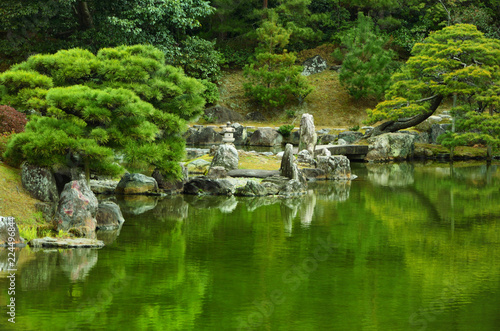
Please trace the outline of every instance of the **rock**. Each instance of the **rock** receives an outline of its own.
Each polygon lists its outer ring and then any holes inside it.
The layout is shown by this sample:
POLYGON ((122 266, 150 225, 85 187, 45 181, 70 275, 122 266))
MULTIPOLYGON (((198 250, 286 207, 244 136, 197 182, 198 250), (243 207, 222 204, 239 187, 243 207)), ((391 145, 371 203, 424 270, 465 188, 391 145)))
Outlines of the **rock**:
POLYGON ((238 123, 234 123, 231 125, 235 130, 235 132, 233 134, 234 140, 235 138, 234 144, 237 145, 245 145, 248 137, 247 129, 243 126, 238 123))
POLYGON ((327 179, 326 177, 326 173, 323 169, 315 168, 304 168, 300 169, 307 179, 308 180, 323 180, 327 179))
POLYGON ((240 187, 236 189, 234 195, 239 196, 266 196, 268 193, 266 188, 260 184, 254 181, 250 180, 249 180, 244 187, 240 187))
POLYGON ((46 238, 33 239, 27 244, 34 248, 100 248, 104 247, 104 243, 99 240, 87 238, 69 239, 54 238, 48 237, 44 237, 46 238))
POLYGON ((184 183, 188 180, 188 170, 185 166, 181 164, 182 174, 182 178, 177 180, 171 179, 167 179, 165 175, 158 169, 155 169, 152 174, 151 177, 155 179, 158 185, 159 189, 166 191, 169 193, 182 192, 184 183))
POLYGON ((194 148, 186 148, 186 159, 188 160, 198 158, 202 156, 210 153, 210 150, 208 149, 194 148))
POLYGON ((228 175, 232 177, 254 178, 267 178, 267 177, 279 175, 281 173, 277 170, 268 170, 246 169, 238 169, 236 170, 232 170, 228 172, 228 175))
POLYGON ((113 180, 89 180, 90 188, 93 192, 95 194, 114 194, 119 181, 113 180))
POLYGON ((57 222, 57 231, 62 230, 73 234, 78 237, 95 238, 96 222, 96 217, 98 206, 98 201, 94 194, 87 185, 86 180, 80 180, 76 181, 72 181, 66 184, 61 194, 55 218, 57 222))
POLYGON ((221 166, 227 170, 233 170, 238 168, 239 159, 237 150, 233 145, 227 144, 223 144, 219 146, 219 147, 213 158, 211 163, 210 168, 221 166))
POLYGON ((306 190, 306 188, 303 183, 299 182, 298 180, 294 180, 292 179, 287 182, 279 191, 278 195, 283 196, 289 196, 300 195, 305 194, 306 190))
POLYGON ((310 75, 319 73, 329 68, 328 67, 326 60, 321 57, 322 56, 317 55, 304 61, 302 65, 303 65, 303 70, 301 74, 304 76, 308 76, 310 75))
POLYGON ((420 130, 418 131, 430 132, 433 125, 437 124, 442 121, 442 118, 439 116, 431 116, 427 118, 427 119, 415 126, 415 129, 420 130))
POLYGON ((281 159, 283 157, 284 153, 284 151, 280 151, 282 152, 278 152, 276 155, 276 157, 280 158, 281 159))
POLYGON ((154 178, 146 176, 142 174, 138 173, 126 173, 121 179, 116 188, 115 193, 117 194, 130 195, 141 194, 145 195, 158 194, 159 192, 159 188, 157 182, 154 178))
POLYGON ((346 141, 343 139, 338 139, 337 144, 337 145, 342 146, 348 145, 347 141, 346 141))
POLYGON ((330 67, 330 70, 336 71, 337 72, 341 72, 339 71, 343 68, 342 67, 341 65, 334 65, 330 67))
POLYGON ((331 156, 331 151, 330 153, 329 149, 325 148, 323 148, 319 151, 319 155, 323 156, 327 156, 327 157, 331 156))
POLYGON ((369 163, 365 166, 368 171, 368 177, 373 184, 376 185, 391 187, 402 187, 412 185, 414 182, 414 168, 413 164, 409 163, 399 163, 379 164, 369 163))
POLYGON ((281 176, 286 177, 290 179, 298 179, 298 170, 293 153, 293 147, 291 144, 287 144, 285 147, 284 155, 283 155, 280 167, 280 172, 281 176))
POLYGON ((222 135, 215 131, 213 127, 205 127, 201 128, 189 128, 184 136, 186 140, 187 144, 200 145, 205 145, 218 144, 222 143, 222 135))
POLYGON ((245 118, 246 121, 259 122, 266 122, 267 120, 265 116, 260 112, 251 112, 246 115, 245 118))
POLYGON ((338 135, 332 134, 327 134, 320 136, 318 139, 318 144, 324 145, 331 144, 336 143, 334 142, 338 139, 338 135))
POLYGON ((290 180, 289 178, 282 176, 272 176, 262 180, 261 185, 265 187, 269 194, 286 196, 304 194, 306 191, 307 185, 298 180, 290 180))
POLYGON ((183 194, 200 195, 233 195, 233 186, 227 181, 223 179, 219 180, 215 180, 204 176, 199 176, 201 177, 196 177, 188 181, 184 186, 183 194))
POLYGON ((446 131, 451 130, 451 124, 433 124, 431 128, 430 141, 433 144, 437 144, 437 138, 441 135, 445 133, 446 131))
POLYGON ((288 136, 283 138, 285 143, 289 143, 293 145, 299 145, 300 141, 300 131, 292 131, 288 136))
POLYGON ((228 176, 228 172, 227 171, 224 167, 220 166, 216 166, 214 167, 210 167, 208 172, 207 176, 212 179, 226 178, 228 176))
POLYGON ((24 241, 20 236, 18 227, 14 218, 12 217, 0 217, 0 247, 25 246, 24 241))
POLYGON ((362 133, 358 131, 346 131, 339 133, 338 137, 340 141, 341 138, 342 139, 348 143, 346 144, 351 144, 362 138, 364 136, 363 133, 362 133))
POLYGON ((314 157, 314 152, 315 146, 317 142, 317 135, 315 131, 314 120, 312 115, 306 113, 302 115, 301 119, 300 128, 300 137, 299 150, 305 149, 309 152, 312 157, 314 157))
POLYGON ((57 207, 57 203, 41 202, 36 202, 35 204, 35 208, 37 212, 41 212, 43 217, 46 221, 50 222, 53 220, 56 213, 57 207))
POLYGON ((261 184, 266 190, 269 196, 270 195, 278 195, 281 187, 275 183, 271 182, 267 182, 263 181, 261 184))
POLYGON ((318 136, 321 135, 330 134, 328 133, 332 130, 330 129, 324 128, 322 129, 321 129, 316 132, 318 136))
POLYGON ((297 155, 297 160, 299 163, 314 164, 314 160, 312 156, 309 152, 308 150, 301 150, 297 155))
POLYGON ((270 147, 274 146, 281 145, 283 139, 282 135, 275 130, 270 128, 260 128, 253 133, 248 140, 247 144, 253 146, 265 146, 270 147))
POLYGON ((27 190, 32 197, 38 200, 46 202, 57 202, 59 198, 56 181, 52 172, 48 169, 31 165, 25 162, 21 167, 21 178, 23 187, 27 190))
POLYGON ((96 218, 97 223, 96 228, 99 230, 114 230, 119 228, 125 221, 121 212, 120 207, 116 203, 109 201, 105 201, 100 203, 99 202, 96 218))
POLYGON ((351 179, 351 174, 350 161, 346 156, 342 155, 334 155, 330 156, 317 156, 317 168, 323 170, 325 173, 326 179, 335 180, 347 180, 351 179))
POLYGON ((381 162, 397 160, 405 160, 413 157, 414 149, 415 136, 410 134, 396 133, 389 133, 376 136, 368 139, 369 144, 370 142, 369 150, 365 158, 368 161, 376 161, 381 162))
POLYGON ((188 170, 189 174, 205 174, 208 170, 210 166, 211 162, 202 159, 198 159, 191 162, 186 165, 186 166, 188 170))
POLYGON ((218 105, 205 109, 204 112, 205 116, 211 119, 215 123, 225 123, 230 122, 243 121, 243 116, 233 110, 223 106, 218 105))

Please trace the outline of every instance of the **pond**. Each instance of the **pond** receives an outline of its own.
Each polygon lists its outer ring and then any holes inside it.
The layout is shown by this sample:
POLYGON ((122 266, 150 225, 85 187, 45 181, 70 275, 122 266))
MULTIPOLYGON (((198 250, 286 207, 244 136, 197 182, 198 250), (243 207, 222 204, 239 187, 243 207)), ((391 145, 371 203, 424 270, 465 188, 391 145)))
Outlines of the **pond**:
MULTIPOLYGON (((43 250, 23 249, 18 253, 16 283, 16 324, 8 323, 5 312, 0 323, 2 330, 349 330, 500 330, 500 171, 497 165, 457 163, 452 167, 448 164, 354 164, 353 171, 359 178, 351 182, 310 182, 308 195, 295 198, 244 198, 177 196, 160 200, 146 198, 119 201, 126 220, 118 236, 111 234, 104 238, 108 244, 101 250, 43 250)), ((9 282, 4 271, 0 279, 0 301, 3 307, 7 306, 9 282)), ((4 250, 0 258, 7 259, 4 250)))

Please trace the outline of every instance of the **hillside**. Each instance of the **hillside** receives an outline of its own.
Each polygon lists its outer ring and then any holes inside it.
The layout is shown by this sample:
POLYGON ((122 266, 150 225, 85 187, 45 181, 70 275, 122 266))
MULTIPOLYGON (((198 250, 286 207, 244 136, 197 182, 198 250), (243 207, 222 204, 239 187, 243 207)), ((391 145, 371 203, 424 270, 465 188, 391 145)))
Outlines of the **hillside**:
MULTIPOLYGON (((350 127, 358 125, 362 127, 362 123, 366 118, 366 109, 374 107, 377 101, 371 100, 365 100, 355 101, 348 94, 345 89, 341 87, 338 78, 338 72, 331 70, 327 70, 321 73, 307 77, 307 78, 314 87, 314 91, 307 96, 303 104, 284 108, 283 110, 266 110, 253 103, 249 98, 245 97, 243 86, 245 79, 241 70, 224 71, 219 90, 221 96, 219 104, 232 109, 244 115, 254 111, 258 111, 264 114, 268 121, 266 125, 279 126, 283 124, 299 124, 301 115, 305 113, 309 113, 313 115, 315 119, 315 124, 318 128, 327 127, 350 127)), ((260 125, 258 123, 247 123, 252 124, 260 125)))

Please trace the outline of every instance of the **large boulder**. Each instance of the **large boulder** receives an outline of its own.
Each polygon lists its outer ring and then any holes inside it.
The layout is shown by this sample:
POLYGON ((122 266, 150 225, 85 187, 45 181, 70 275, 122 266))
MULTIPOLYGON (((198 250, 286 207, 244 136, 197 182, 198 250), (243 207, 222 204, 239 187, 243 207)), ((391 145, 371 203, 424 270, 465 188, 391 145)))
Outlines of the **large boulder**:
POLYGON ((119 206, 115 203, 111 201, 104 201, 99 203, 96 218, 97 223, 96 228, 99 230, 114 230, 119 228, 125 221, 119 206))
POLYGON ((184 183, 188 180, 188 172, 187 168, 183 165, 181 165, 182 173, 182 179, 170 179, 165 176, 159 169, 155 169, 152 174, 151 177, 155 179, 158 185, 159 189, 172 193, 178 192, 182 191, 184 183))
POLYGON ((307 187, 306 183, 299 180, 294 180, 284 176, 272 176, 262 180, 261 185, 267 190, 268 194, 285 196, 305 194, 307 187))
POLYGON ((248 145, 255 146, 265 146, 269 147, 282 145, 283 138, 281 134, 277 131, 271 128, 260 128, 255 131, 250 137, 247 142, 248 145))
POLYGON ((248 133, 246 127, 238 123, 233 123, 231 126, 236 130, 233 134, 234 139, 235 139, 233 143, 236 145, 245 145, 248 137, 248 133))
POLYGON ((351 179, 351 174, 350 161, 346 156, 342 155, 332 155, 328 156, 327 155, 323 156, 317 156, 317 168, 323 170, 325 174, 326 179, 335 180, 347 180, 351 179))
POLYGON ((186 166, 188 173, 193 174, 205 174, 208 170, 211 164, 209 161, 202 159, 197 159, 187 164, 186 166))
POLYGON ((33 198, 46 202, 52 202, 56 203, 59 199, 56 181, 52 172, 48 169, 31 165, 26 162, 22 164, 21 171, 21 178, 23 187, 26 189, 33 198))
POLYGON ((304 61, 302 65, 303 65, 303 70, 301 74, 304 76, 308 76, 310 75, 319 73, 327 69, 328 69, 328 65, 325 59, 318 55, 315 56, 304 61))
POLYGON ((204 127, 200 128, 189 128, 184 136, 186 140, 187 144, 200 145, 207 145, 218 144, 222 143, 222 135, 215 131, 213 127, 204 127))
POLYGON ((184 185, 184 189, 183 193, 193 195, 233 195, 233 185, 228 181, 223 179, 217 180, 211 179, 204 176, 199 176, 201 177, 196 177, 190 180, 184 185))
POLYGON ((451 129, 451 124, 433 124, 431 128, 430 139, 431 143, 433 144, 437 144, 438 138, 439 136, 443 134, 447 131, 451 129))
POLYGON ((241 121, 244 119, 242 115, 228 108, 223 106, 218 105, 205 109, 204 112, 205 116, 215 123, 223 123, 241 121))
POLYGON ((438 123, 442 121, 442 118, 439 116, 430 116, 424 121, 415 126, 416 129, 420 131, 429 132, 430 132, 433 125, 436 124, 440 124, 438 123))
POLYGON ((18 227, 14 218, 12 217, 0 217, 0 247, 24 246, 24 242, 20 236, 18 227))
POLYGON ((246 185, 242 187, 238 187, 235 191, 234 195, 239 196, 266 196, 268 193, 267 189, 262 185, 252 180, 248 180, 250 181, 247 181, 246 185))
POLYGON ((415 137, 414 135, 399 133, 388 133, 377 136, 368 139, 369 144, 369 150, 365 158, 368 161, 384 162, 398 160, 405 160, 413 157, 415 146, 415 137))
POLYGON ((290 144, 285 145, 285 149, 281 162, 280 168, 280 172, 281 176, 286 177, 290 179, 297 179, 298 170, 297 167, 293 153, 293 146, 290 144))
POLYGON ((116 194, 131 195, 140 194, 147 195, 154 194, 158 194, 159 190, 157 182, 154 178, 146 176, 142 174, 138 173, 127 173, 122 177, 115 190, 116 194))
POLYGON ((363 133, 359 131, 346 131, 339 133, 338 138, 338 139, 342 139, 348 143, 346 144, 351 144, 355 142, 363 137, 363 133))
POLYGON ((234 146, 229 144, 224 144, 219 146, 212 160, 210 167, 211 168, 219 166, 223 167, 227 170, 233 170, 238 168, 239 159, 238 152, 234 146))
POLYGON ((302 115, 300 125, 300 137, 299 150, 303 150, 305 149, 309 152, 311 156, 314 156, 314 151, 317 141, 317 136, 314 124, 314 119, 312 115, 307 113, 302 115))
POLYGON ((98 200, 94 194, 87 185, 86 180, 75 180, 66 184, 61 194, 56 214, 57 226, 57 230, 63 230, 71 233, 79 237, 95 238, 96 223, 97 223, 95 218, 98 210, 98 200))

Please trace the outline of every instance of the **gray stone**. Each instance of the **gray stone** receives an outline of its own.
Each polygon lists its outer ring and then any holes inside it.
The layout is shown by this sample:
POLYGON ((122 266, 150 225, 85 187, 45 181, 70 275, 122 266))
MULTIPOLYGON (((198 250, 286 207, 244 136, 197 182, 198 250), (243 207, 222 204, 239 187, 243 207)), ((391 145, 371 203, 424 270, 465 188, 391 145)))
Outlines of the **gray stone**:
POLYGON ((25 245, 22 239, 19 234, 19 230, 15 220, 13 217, 0 217, 0 247, 4 247, 23 246, 25 245))
POLYGON ((302 168, 301 170, 304 175, 306 176, 307 180, 323 180, 327 179, 326 177, 326 173, 323 169, 315 168, 302 168))
POLYGON ((222 143, 222 135, 215 131, 213 127, 207 126, 199 129, 193 128, 189 128, 184 136, 186 140, 187 144, 200 145, 205 145, 218 144, 222 143))
POLYGON ((347 180, 351 179, 351 174, 350 161, 346 156, 342 155, 334 155, 330 156, 317 156, 317 168, 323 170, 326 175, 326 179, 335 180, 347 180))
POLYGON ((193 148, 186 148, 186 159, 188 159, 188 160, 197 158, 207 154, 209 154, 210 150, 209 149, 193 148))
POLYGON ((278 194, 278 195, 283 196, 288 196, 301 195, 306 193, 306 186, 298 180, 294 180, 292 179, 285 183, 285 184, 280 190, 278 194))
POLYGON ((325 59, 318 55, 315 56, 304 61, 302 65, 303 65, 303 70, 301 74, 304 76, 308 76, 314 74, 316 74, 328 69, 328 65, 325 59))
POLYGON ((362 138, 364 136, 362 132, 356 131, 346 131, 339 133, 338 137, 340 141, 341 138, 349 144, 351 144, 362 138))
POLYGON ((314 160, 312 156, 309 152, 308 150, 301 150, 297 155, 297 160, 299 163, 314 164, 314 160))
POLYGON ((64 239, 58 238, 44 237, 46 238, 41 238, 33 239, 28 243, 30 247, 37 248, 100 248, 104 247, 104 243, 100 240, 85 238, 72 239, 68 238, 64 239))
POLYGON ((94 194, 87 185, 86 180, 80 180, 76 181, 72 181, 66 184, 61 194, 55 218, 57 222, 57 231, 62 230, 73 234, 78 237, 85 237, 95 239, 96 221, 95 217, 96 217, 98 206, 98 201, 94 194))
POLYGON ((99 230, 114 230, 119 228, 125 221, 119 206, 115 203, 110 201, 106 201, 99 203, 96 218, 97 223, 96 228, 99 230))
POLYGON ((238 153, 236 149, 233 145, 228 144, 220 145, 212 160, 210 167, 211 168, 219 166, 224 168, 227 170, 233 170, 238 168, 239 158, 238 153))
POLYGON ((144 195, 157 194, 159 193, 159 189, 157 181, 153 177, 149 177, 139 173, 126 173, 121 179, 116 188, 115 193, 118 194, 129 195, 142 194, 144 195))
POLYGON ((327 156, 327 157, 331 156, 331 153, 328 148, 323 148, 319 151, 319 155, 323 156, 327 156))
POLYGON ((36 202, 35 204, 35 208, 37 212, 41 212, 43 217, 47 222, 51 222, 53 220, 56 213, 57 207, 57 203, 47 202, 36 202))
POLYGON ((25 162, 21 167, 21 178, 23 187, 26 189, 33 198, 46 202, 57 202, 59 198, 56 181, 52 172, 48 169, 31 165, 25 162))
POLYGON ((332 144, 338 139, 338 135, 332 134, 327 134, 320 136, 318 139, 318 143, 323 145, 332 144))
POLYGON ((342 139, 338 139, 337 144, 337 145, 342 146, 348 145, 348 142, 346 140, 342 139))
POLYGON ((230 182, 224 179, 216 180, 203 176, 199 176, 201 177, 196 177, 190 180, 184 185, 184 189, 183 193, 193 195, 233 195, 233 187, 230 182))
POLYGON ((114 194, 119 181, 113 180, 89 180, 90 188, 94 193, 95 194, 114 194))
POLYGON ((266 188, 260 184, 254 181, 250 180, 249 180, 244 187, 240 187, 236 189, 234 195, 239 196, 266 196, 268 193, 266 188))
POLYGON ((293 147, 291 144, 287 144, 285 147, 284 155, 283 155, 280 167, 280 172, 281 176, 291 179, 298 179, 298 170, 293 153, 293 147))
POLYGON ((216 166, 214 167, 210 167, 208 172, 207 176, 212 179, 226 178, 228 176, 228 172, 227 171, 224 167, 220 166, 216 166))
POLYGON ((433 125, 437 124, 442 121, 442 118, 439 116, 430 116, 425 120, 414 127, 417 129, 417 130, 426 132, 430 132, 433 125))
POLYGON ((318 136, 320 135, 324 135, 329 133, 332 130, 330 129, 324 128, 322 129, 321 129, 316 132, 318 136))
POLYGON ((267 177, 279 175, 281 173, 277 170, 268 170, 246 169, 238 169, 236 170, 232 170, 228 172, 228 175, 232 177, 254 178, 267 178, 267 177))
POLYGON ((164 190, 164 192, 172 194, 173 193, 182 191, 184 183, 188 180, 188 171, 185 166, 181 164, 182 175, 182 179, 168 179, 159 169, 155 169, 152 174, 151 177, 155 179, 158 185, 158 189, 164 190))
POLYGON ((204 112, 205 116, 211 119, 215 123, 225 123, 230 122, 243 121, 243 116, 233 110, 223 106, 218 105, 205 109, 204 112))
POLYGON ((236 130, 233 134, 234 140, 235 138, 234 144, 237 145, 245 145, 247 140, 248 136, 247 128, 243 126, 238 123, 233 123, 231 126, 236 130))
POLYGON ((314 157, 314 152, 315 146, 317 142, 317 135, 315 131, 314 120, 312 115, 307 113, 302 115, 300 125, 300 137, 299 150, 305 149, 309 152, 312 157, 314 157))
POLYGON ((248 140, 247 144, 253 146, 265 146, 270 147, 274 146, 281 145, 283 139, 282 135, 275 130, 270 128, 260 128, 253 133, 248 140))
POLYGON ((415 136, 410 134, 396 133, 389 133, 376 136, 368 139, 369 144, 370 143, 368 152, 365 158, 368 161, 372 161, 383 162, 397 160, 405 160, 413 157, 414 149, 415 136))
POLYGON ((300 141, 300 131, 298 130, 296 131, 292 131, 288 136, 283 138, 285 143, 289 143, 295 145, 299 145, 300 141))
POLYGON ((443 134, 447 131, 451 129, 451 124, 433 124, 431 128, 431 135, 430 140, 432 144, 436 144, 438 143, 437 140, 439 136, 443 134))

